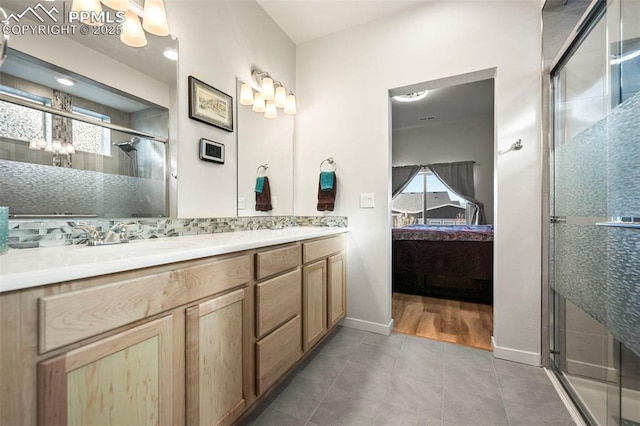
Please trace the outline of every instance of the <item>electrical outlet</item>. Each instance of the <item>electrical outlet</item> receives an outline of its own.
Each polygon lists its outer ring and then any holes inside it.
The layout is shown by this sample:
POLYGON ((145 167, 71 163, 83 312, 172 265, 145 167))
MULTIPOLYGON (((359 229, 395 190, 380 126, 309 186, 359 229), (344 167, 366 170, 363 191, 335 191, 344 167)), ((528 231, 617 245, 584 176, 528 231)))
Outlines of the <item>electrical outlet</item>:
POLYGON ((272 208, 274 209, 277 208, 278 204, 278 200, 277 196, 272 196, 271 199, 272 208))
POLYGON ((240 210, 246 209, 246 201, 244 197, 238 197, 237 204, 237 209, 240 210))
POLYGON ((362 193, 360 196, 360 208, 374 208, 375 206, 375 194, 373 193, 362 193))

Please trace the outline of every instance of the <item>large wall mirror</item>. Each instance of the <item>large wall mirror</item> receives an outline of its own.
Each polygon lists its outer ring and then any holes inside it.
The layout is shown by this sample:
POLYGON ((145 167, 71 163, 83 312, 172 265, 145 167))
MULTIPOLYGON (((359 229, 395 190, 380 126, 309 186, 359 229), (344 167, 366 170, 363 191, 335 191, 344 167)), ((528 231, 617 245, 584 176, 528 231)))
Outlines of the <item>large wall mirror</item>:
MULTIPOLYGON (((177 132, 169 113, 175 98, 177 82, 177 56, 167 58, 165 51, 178 55, 178 41, 170 36, 160 37, 147 34, 148 45, 136 48, 123 44, 118 35, 99 30, 88 34, 42 34, 20 33, 11 36, 9 53, 0 71, 0 205, 8 205, 12 218, 73 217, 94 217, 115 218, 168 216, 171 211, 169 189, 173 183, 169 169, 171 152, 169 145, 177 132)), ((23 1, 3 1, 0 5, 9 13, 21 14, 29 4, 23 1)), ((71 1, 42 2, 49 12, 55 7, 59 14, 71 8, 71 1)), ((35 17, 27 13, 20 18, 22 25, 35 17)))
MULTIPOLYGON (((285 114, 279 109, 277 118, 265 118, 264 113, 254 112, 251 106, 237 104, 238 128, 238 216, 287 216, 294 215, 293 201, 294 187, 294 116, 285 114), (257 177, 267 176, 272 203, 272 209, 268 211, 261 211, 256 209, 256 185, 257 177)), ((236 99, 240 100, 240 88, 243 82, 238 79, 236 99)))

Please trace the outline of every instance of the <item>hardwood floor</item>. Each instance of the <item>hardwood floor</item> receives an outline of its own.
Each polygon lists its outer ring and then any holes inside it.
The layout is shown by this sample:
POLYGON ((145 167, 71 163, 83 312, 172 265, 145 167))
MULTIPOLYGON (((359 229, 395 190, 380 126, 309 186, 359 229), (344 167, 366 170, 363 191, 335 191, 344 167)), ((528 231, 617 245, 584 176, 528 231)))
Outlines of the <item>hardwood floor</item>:
POLYGON ((405 294, 393 292, 392 316, 394 320, 394 330, 399 333, 408 334, 487 350, 491 350, 491 340, 493 320, 493 309, 491 305, 405 294))

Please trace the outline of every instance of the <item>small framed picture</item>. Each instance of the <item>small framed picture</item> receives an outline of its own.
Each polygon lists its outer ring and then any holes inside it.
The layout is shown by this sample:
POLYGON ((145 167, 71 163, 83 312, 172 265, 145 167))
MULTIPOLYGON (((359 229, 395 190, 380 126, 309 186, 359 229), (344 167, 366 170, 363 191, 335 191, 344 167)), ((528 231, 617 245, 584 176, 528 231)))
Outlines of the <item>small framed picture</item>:
POLYGON ((189 118, 218 127, 229 132, 233 132, 233 98, 222 92, 189 75, 189 118))
POLYGON ((223 144, 210 140, 203 138, 200 141, 199 157, 201 160, 224 164, 225 158, 225 148, 223 144))

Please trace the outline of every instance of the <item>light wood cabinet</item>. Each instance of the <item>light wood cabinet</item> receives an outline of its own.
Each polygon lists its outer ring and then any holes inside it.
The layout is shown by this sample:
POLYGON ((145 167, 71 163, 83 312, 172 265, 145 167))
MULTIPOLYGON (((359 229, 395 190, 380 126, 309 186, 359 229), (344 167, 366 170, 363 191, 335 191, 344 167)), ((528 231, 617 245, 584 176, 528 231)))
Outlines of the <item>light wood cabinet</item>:
POLYGON ((317 240, 303 244, 303 259, 306 264, 303 268, 303 348, 305 352, 309 351, 326 335, 327 331, 334 327, 346 314, 346 264, 344 252, 345 244, 343 234, 333 237, 317 240))
POLYGON ((256 374, 258 395, 262 394, 281 378, 295 363, 302 355, 300 335, 301 335, 301 325, 300 316, 298 315, 292 319, 256 344, 256 357, 257 361, 256 365, 257 369, 256 374))
POLYGON ((39 363, 38 368, 39 412, 39 425, 147 425, 151 424, 170 425, 173 421, 172 407, 173 403, 172 316, 169 315, 122 332, 39 363))
POLYGON ((328 328, 331 328, 337 324, 339 320, 345 317, 346 313, 346 264, 344 254, 340 254, 332 256, 327 259, 328 270, 327 277, 327 314, 328 328))
POLYGON ((245 388, 245 379, 251 367, 249 356, 249 322, 248 289, 242 289, 209 300, 187 310, 187 362, 186 366, 187 376, 187 423, 192 426, 230 424, 246 409, 247 395, 250 390, 245 388))
POLYGON ((302 306, 303 314, 303 348, 305 352, 315 345, 324 335, 327 330, 327 265, 325 260, 320 260, 303 268, 303 302, 302 306))

